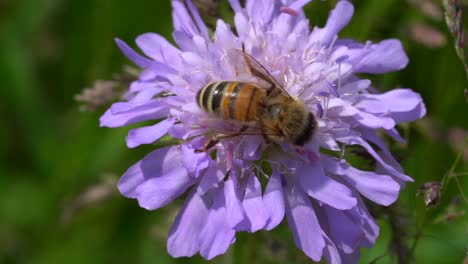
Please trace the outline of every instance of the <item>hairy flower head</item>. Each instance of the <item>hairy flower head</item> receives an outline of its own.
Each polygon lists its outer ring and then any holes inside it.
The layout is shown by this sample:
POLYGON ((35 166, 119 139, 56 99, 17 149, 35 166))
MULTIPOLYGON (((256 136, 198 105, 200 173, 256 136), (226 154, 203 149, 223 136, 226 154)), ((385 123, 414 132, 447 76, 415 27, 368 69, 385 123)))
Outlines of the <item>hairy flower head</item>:
POLYGON ((235 13, 235 32, 220 19, 212 36, 191 1, 173 0, 174 45, 158 34, 149 33, 138 36, 136 43, 146 56, 140 55, 119 39, 117 43, 124 54, 143 70, 138 80, 131 84, 125 101, 113 104, 101 119, 101 126, 117 127, 149 120, 156 120, 153 125, 132 129, 127 136, 127 145, 131 148, 155 142, 166 134, 178 139, 180 143, 155 150, 127 170, 118 183, 119 191, 127 197, 137 199, 140 205, 149 210, 156 210, 188 191, 188 196, 169 233, 168 250, 173 257, 191 256, 199 252, 207 260, 224 253, 235 240, 235 234, 239 231, 273 230, 286 216, 297 246, 308 256, 318 262, 323 256, 331 263, 357 263, 360 246, 371 247, 375 242, 380 230, 365 207, 362 197, 382 205, 389 205, 397 199, 401 186, 412 179, 404 173, 377 132, 386 134, 399 141, 403 141, 394 127, 399 123, 413 121, 425 115, 425 108, 420 96, 409 89, 397 89, 381 94, 367 80, 358 78, 357 73, 380 74, 402 69, 409 63, 399 40, 391 39, 376 43, 361 43, 348 39, 339 39, 336 34, 352 19, 353 5, 346 1, 340 1, 330 15, 324 28, 315 27, 311 30, 302 8, 310 0, 247 0, 245 8, 236 0, 228 0, 235 13), (197 92, 209 83, 225 80, 234 81, 247 81, 249 76, 238 75, 237 67, 225 54, 234 49, 243 49, 262 64, 291 96, 304 104, 317 120, 317 128, 312 138, 302 147, 289 144, 265 141, 261 135, 241 135, 223 138, 208 151, 197 153, 217 131, 238 131, 238 125, 213 116, 200 109, 195 99, 197 92), (375 171, 366 171, 353 167, 343 158, 346 146, 359 145, 376 162, 375 171))

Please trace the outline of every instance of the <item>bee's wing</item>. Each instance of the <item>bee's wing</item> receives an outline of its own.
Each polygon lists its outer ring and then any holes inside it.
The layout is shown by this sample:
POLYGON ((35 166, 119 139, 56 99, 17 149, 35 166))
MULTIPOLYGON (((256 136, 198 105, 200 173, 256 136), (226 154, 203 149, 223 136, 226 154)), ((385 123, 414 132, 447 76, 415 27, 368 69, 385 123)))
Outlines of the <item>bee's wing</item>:
MULTIPOLYGON (((282 86, 268 71, 262 64, 249 54, 242 50, 236 49, 230 49, 226 51, 231 62, 239 66, 245 66, 244 68, 249 70, 249 73, 258 78, 266 82, 272 86, 268 89, 280 89, 283 94, 291 98, 293 98, 290 95, 282 86)), ((242 69, 237 71, 242 72, 242 69)))

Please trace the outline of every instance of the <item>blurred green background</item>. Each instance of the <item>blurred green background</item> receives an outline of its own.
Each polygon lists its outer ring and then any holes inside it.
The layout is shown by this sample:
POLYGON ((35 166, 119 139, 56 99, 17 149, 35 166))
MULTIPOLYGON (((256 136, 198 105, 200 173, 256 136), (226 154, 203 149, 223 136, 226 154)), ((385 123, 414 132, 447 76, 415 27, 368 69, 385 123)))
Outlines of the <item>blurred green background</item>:
MULTIPOLYGON (((172 221, 182 201, 153 212, 141 209, 135 200, 125 199, 117 193, 115 184, 119 176, 130 166, 155 147, 145 146, 130 150, 126 148, 125 137, 129 127, 116 129, 99 128, 98 120, 105 107, 93 112, 80 112, 74 96, 98 79, 110 79, 130 62, 118 50, 113 40, 116 36, 132 44, 135 37, 143 32, 157 32, 169 38, 172 30, 169 1, 85 0, 0 0, 0 263, 205 263, 201 257, 173 259, 166 253, 165 242, 172 221)), ((444 21, 441 1, 423 0, 369 0, 355 2, 356 11, 352 23, 339 35, 362 41, 401 38, 410 59, 409 67, 400 72, 371 77, 375 86, 386 90, 396 87, 410 87, 422 94, 429 114, 424 120, 399 128, 408 140, 408 145, 392 144, 395 154, 401 158, 406 172, 415 179, 402 193, 397 205, 389 208, 373 208, 381 228, 381 235, 375 248, 362 250, 361 263, 397 263, 400 256, 412 251, 416 263, 462 263, 467 254, 468 236, 467 206, 460 194, 460 188, 468 194, 468 151, 463 142, 468 130, 468 106, 463 95, 467 82, 464 70, 453 46, 453 40, 444 21), (439 181, 450 171, 452 176, 437 207, 426 209, 422 198, 415 195, 419 186, 428 181, 439 181), (456 156, 464 150, 459 162, 455 164, 456 156)), ((239 233, 236 242, 226 254, 215 259, 213 263, 311 263, 294 245, 287 225, 284 221, 275 231, 252 234, 239 233)), ((337 1, 316 1, 307 6, 306 11, 312 25, 323 25, 329 11, 337 1)), ((222 14, 229 16, 225 1, 221 1, 222 14)))

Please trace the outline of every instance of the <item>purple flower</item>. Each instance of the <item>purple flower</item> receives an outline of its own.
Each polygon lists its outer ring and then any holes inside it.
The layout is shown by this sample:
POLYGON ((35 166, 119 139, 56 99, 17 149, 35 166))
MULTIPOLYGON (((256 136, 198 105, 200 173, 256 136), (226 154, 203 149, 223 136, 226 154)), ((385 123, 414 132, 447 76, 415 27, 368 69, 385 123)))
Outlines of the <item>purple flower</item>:
POLYGON ((143 70, 139 79, 131 84, 125 102, 114 103, 101 119, 101 126, 117 127, 149 120, 156 120, 153 125, 130 130, 126 144, 131 148, 144 144, 151 144, 167 134, 178 140, 179 144, 157 149, 127 170, 118 183, 119 191, 127 197, 137 199, 141 207, 154 210, 166 205, 187 191, 188 196, 170 231, 167 245, 169 253, 174 257, 191 256, 199 252, 207 260, 224 253, 234 241, 237 231, 255 232, 261 229, 272 230, 286 217, 297 245, 307 256, 316 261, 324 257, 331 263, 357 263, 360 246, 372 247, 379 233, 379 228, 367 210, 361 196, 384 206, 394 203, 404 182, 413 180, 404 173, 378 134, 386 134, 399 141, 403 141, 395 128, 397 123, 413 121, 425 115, 425 107, 420 96, 409 89, 396 89, 386 93, 378 93, 369 80, 358 79, 356 73, 370 73, 379 74, 402 69, 409 63, 399 40, 391 39, 376 43, 361 43, 346 39, 339 39, 336 34, 352 19, 353 5, 346 1, 340 1, 331 13, 325 26, 309 31, 309 23, 301 9, 310 0, 247 0, 244 9, 237 0, 228 1, 235 13, 235 34, 225 22, 218 20, 215 32, 211 35, 191 1, 172 0, 175 46, 156 33, 141 34, 135 41, 146 56, 140 55, 119 39, 115 40, 123 53, 143 70), (196 153, 195 150, 202 148, 216 129, 229 129, 232 124, 203 112, 196 103, 196 92, 209 83, 222 80, 239 80, 226 51, 243 48, 265 66, 290 94, 304 103, 317 120, 317 130, 310 141, 303 147, 285 144, 266 143, 262 136, 242 135, 223 139, 207 152, 196 153), (342 157, 348 145, 361 145, 376 162, 376 171, 363 171, 352 166, 342 157), (261 180, 268 183, 262 189, 261 180))

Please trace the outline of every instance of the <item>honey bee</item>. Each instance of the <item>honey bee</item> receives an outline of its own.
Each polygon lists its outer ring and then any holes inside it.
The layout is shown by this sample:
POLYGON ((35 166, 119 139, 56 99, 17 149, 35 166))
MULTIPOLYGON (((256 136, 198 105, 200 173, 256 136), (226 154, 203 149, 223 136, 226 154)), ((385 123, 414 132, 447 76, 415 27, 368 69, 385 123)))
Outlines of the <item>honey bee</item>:
POLYGON ((316 130, 317 122, 315 117, 304 104, 291 96, 267 70, 264 66, 250 55, 242 50, 229 50, 230 55, 240 57, 251 75, 263 81, 269 85, 263 86, 252 82, 226 81, 211 82, 199 90, 196 96, 196 101, 201 109, 222 119, 236 121, 243 125, 242 129, 235 133, 222 133, 212 138, 201 151, 205 151, 214 146, 222 138, 240 135, 262 135, 267 142, 272 141, 276 143, 289 143, 298 146, 302 146, 310 140, 316 130))

